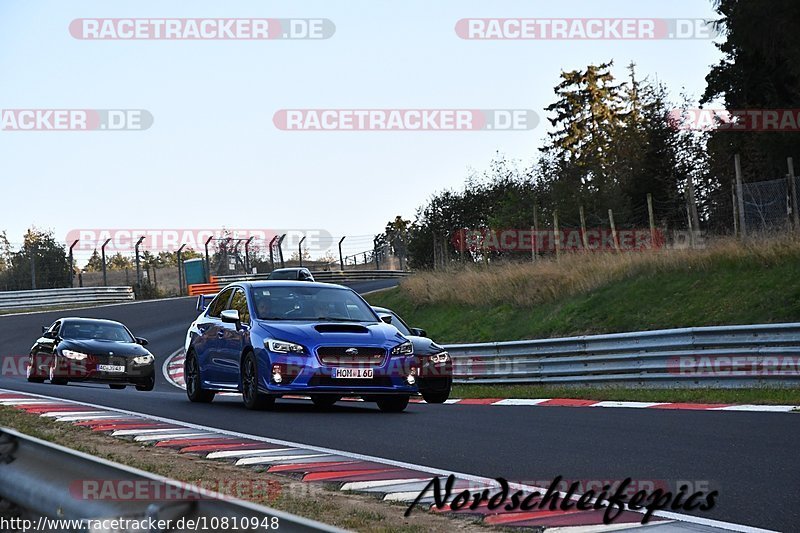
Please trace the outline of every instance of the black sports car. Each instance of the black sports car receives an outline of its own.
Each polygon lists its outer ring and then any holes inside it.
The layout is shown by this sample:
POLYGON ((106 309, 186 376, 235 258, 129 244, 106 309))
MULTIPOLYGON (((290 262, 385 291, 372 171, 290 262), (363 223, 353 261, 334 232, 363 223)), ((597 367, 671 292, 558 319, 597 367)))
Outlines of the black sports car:
POLYGON ((419 366, 418 387, 423 399, 428 403, 444 403, 448 398, 451 392, 453 367, 451 358, 445 349, 426 336, 425 330, 417 328, 410 328, 401 317, 391 310, 386 308, 373 306, 373 310, 385 321, 396 327, 413 345, 413 351, 418 361, 419 366))
POLYGON ((71 381, 105 383, 113 389, 123 389, 128 385, 133 385, 140 391, 153 391, 155 380, 155 357, 145 348, 147 340, 133 336, 126 326, 118 322, 107 320, 79 318, 61 318, 48 327, 43 326, 41 338, 37 339, 30 352, 30 363, 27 370, 27 378, 29 382, 43 383, 47 378, 52 384, 65 384, 71 381))

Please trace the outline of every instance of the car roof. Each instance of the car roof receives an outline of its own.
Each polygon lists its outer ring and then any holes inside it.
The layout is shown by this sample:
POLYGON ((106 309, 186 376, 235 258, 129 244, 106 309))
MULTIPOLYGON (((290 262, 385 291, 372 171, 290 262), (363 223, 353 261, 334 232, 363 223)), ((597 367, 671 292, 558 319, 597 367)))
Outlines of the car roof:
POLYGON ((304 267, 284 267, 286 268, 281 268, 275 269, 271 272, 277 272, 296 271, 308 271, 310 272, 308 268, 304 267))
POLYGON ((64 322, 66 321, 80 323, 93 323, 98 324, 119 325, 123 325, 122 323, 117 321, 105 319, 90 318, 80 317, 64 317, 59 319, 56 321, 64 322))
POLYGON ((289 287, 312 287, 345 289, 349 288, 339 285, 330 283, 314 282, 294 280, 259 280, 257 281, 249 281, 237 282, 231 285, 251 288, 274 287, 282 286, 289 287))

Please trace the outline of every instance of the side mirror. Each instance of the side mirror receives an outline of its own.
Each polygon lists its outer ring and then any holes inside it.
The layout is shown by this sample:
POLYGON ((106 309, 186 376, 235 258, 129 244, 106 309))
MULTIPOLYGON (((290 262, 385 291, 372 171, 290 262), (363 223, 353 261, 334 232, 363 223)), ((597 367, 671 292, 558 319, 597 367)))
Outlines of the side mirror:
POLYGON ((46 326, 41 326, 42 330, 42 332, 43 334, 47 332, 48 331, 48 327, 46 326))
POLYGON ((412 335, 420 337, 428 337, 426 330, 419 328, 410 328, 410 331, 412 335))
POLYGON ((382 321, 388 324, 391 324, 392 322, 392 316, 390 315, 379 315, 379 316, 381 320, 382 321))
POLYGON ((56 338, 56 334, 53 332, 49 331, 45 331, 44 333, 43 331, 42 337, 48 339, 54 339, 56 338))
POLYGON ((136 337, 136 343, 142 346, 147 346, 149 343, 147 339, 139 337, 136 337))
POLYGON ((221 314, 221 319, 223 323, 227 323, 240 324, 240 318, 238 310, 224 310, 221 314))

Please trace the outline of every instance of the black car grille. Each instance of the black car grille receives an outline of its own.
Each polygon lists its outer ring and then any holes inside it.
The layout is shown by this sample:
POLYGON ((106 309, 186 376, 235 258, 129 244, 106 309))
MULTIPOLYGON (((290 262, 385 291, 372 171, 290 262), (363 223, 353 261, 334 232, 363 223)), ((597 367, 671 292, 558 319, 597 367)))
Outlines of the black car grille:
POLYGON ((343 378, 339 379, 328 376, 315 376, 308 380, 308 386, 330 386, 362 388, 365 387, 392 387, 391 379, 388 377, 380 376, 370 379, 351 379, 343 378))
POLYGON ((318 347, 317 352, 320 361, 323 365, 336 366, 379 366, 383 364, 386 356, 386 352, 383 348, 375 347, 348 347, 318 347), (355 348, 358 352, 358 355, 348 354, 346 352, 355 348))
POLYGON ((96 355, 91 355, 92 358, 97 364, 123 366, 128 367, 127 363, 128 359, 124 357, 120 356, 96 355))

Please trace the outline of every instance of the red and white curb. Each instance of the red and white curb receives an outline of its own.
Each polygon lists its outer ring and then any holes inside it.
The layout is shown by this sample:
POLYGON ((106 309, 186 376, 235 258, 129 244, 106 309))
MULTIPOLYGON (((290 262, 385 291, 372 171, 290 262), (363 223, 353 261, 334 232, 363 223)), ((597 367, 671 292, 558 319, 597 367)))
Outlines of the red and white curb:
MULTIPOLYGON (((176 453, 197 455, 206 459, 224 461, 243 467, 256 467, 264 471, 308 482, 323 483, 336 490, 364 493, 379 497, 384 501, 411 503, 426 486, 433 476, 448 476, 452 474, 456 477, 454 496, 462 489, 473 491, 485 488, 494 489, 499 485, 492 479, 382 458, 235 432, 98 405, 15 391, 0 389, 0 404, 30 413, 141 443, 145 446, 174 449, 176 453)), ((582 533, 626 529, 655 528, 660 531, 719 533, 726 531, 749 533, 767 533, 767 530, 658 510, 648 525, 641 525, 643 511, 623 510, 612 525, 603 525, 603 512, 591 510, 546 510, 504 512, 501 508, 490 510, 484 504, 473 510, 464 508, 457 511, 446 507, 436 512, 465 516, 488 525, 531 528, 541 531, 548 529, 562 533, 582 533)), ((528 493, 543 489, 519 483, 510 483, 510 488, 528 493)), ((434 511, 432 494, 427 494, 419 502, 434 511)))
MULTIPOLYGON (((735 411, 784 413, 800 410, 800 406, 794 405, 763 405, 729 404, 685 403, 655 402, 614 401, 557 398, 543 399, 509 399, 492 398, 488 399, 448 399, 445 404, 505 406, 572 407, 622 408, 676 410, 735 411)), ((165 362, 162 369, 165 377, 171 384, 185 390, 184 371, 184 353, 182 349, 172 354, 165 362)), ((413 403, 426 403, 421 398, 411 398, 413 403)), ((363 401, 359 398, 343 398, 343 401, 363 401)), ((305 396, 286 396, 286 398, 305 399, 305 396)))

